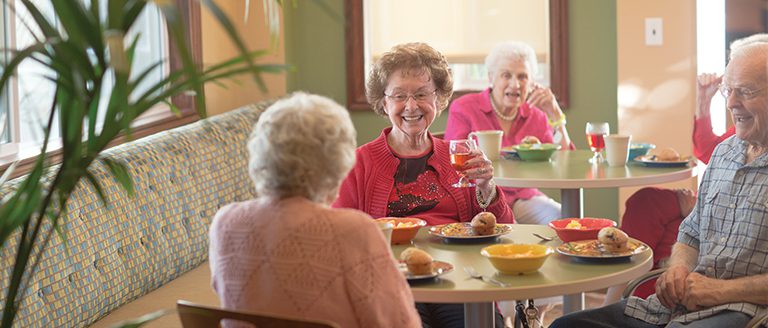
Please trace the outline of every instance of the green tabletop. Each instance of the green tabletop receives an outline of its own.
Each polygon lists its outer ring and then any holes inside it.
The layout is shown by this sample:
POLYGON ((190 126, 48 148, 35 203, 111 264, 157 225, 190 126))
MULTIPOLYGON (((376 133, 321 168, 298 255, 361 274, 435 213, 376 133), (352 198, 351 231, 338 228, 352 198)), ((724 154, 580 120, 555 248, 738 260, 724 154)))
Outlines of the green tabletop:
POLYGON ((684 167, 661 168, 653 167, 646 167, 636 162, 629 162, 626 166, 612 167, 606 163, 594 164, 587 162, 593 153, 587 150, 562 150, 554 153, 549 161, 533 162, 514 160, 501 159, 494 161, 494 177, 497 184, 501 186, 514 187, 551 188, 571 189, 582 188, 600 188, 638 186, 657 184, 682 180, 695 176, 692 163, 684 167))
MULTIPOLYGON (((505 275, 497 272, 490 262, 479 253, 482 248, 495 243, 537 243, 541 240, 531 234, 535 232, 547 236, 555 236, 555 232, 547 226, 535 225, 512 224, 513 231, 493 242, 482 244, 463 244, 445 243, 442 239, 428 234, 428 227, 422 228, 414 240, 413 245, 429 253, 436 260, 448 262, 454 266, 454 270, 432 281, 410 285, 415 299, 419 302, 458 303, 484 302, 538 298, 577 293, 604 288, 629 281, 650 270, 652 266, 652 251, 634 255, 629 261, 618 263, 587 263, 574 261, 571 257, 557 253, 550 256, 537 273, 522 275, 505 275), (473 266, 479 272, 510 284, 510 287, 499 287, 470 277, 464 270, 464 266, 473 266)), ((406 248, 412 245, 395 245, 391 247, 396 258, 406 248)), ((562 242, 558 239, 544 243, 555 248, 562 242)))

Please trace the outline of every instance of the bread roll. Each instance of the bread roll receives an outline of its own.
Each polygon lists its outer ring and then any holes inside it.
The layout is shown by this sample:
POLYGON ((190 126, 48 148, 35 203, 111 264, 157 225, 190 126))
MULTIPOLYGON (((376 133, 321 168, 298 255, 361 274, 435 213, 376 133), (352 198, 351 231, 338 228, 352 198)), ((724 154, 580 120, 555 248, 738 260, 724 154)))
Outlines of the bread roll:
POLYGON ((664 148, 657 150, 654 152, 657 161, 679 161, 680 157, 679 153, 672 148, 664 148))
POLYGON ((410 272, 414 275, 430 275, 433 271, 433 258, 426 252, 417 248, 413 247, 409 247, 401 253, 401 259, 405 262, 409 272, 410 272))
POLYGON ((494 233, 496 224, 496 218, 494 214, 490 212, 480 212, 472 219, 471 224, 472 229, 475 235, 490 235, 494 233))
POLYGON ((598 240, 603 246, 606 251, 611 252, 617 253, 624 252, 628 250, 628 244, 629 238, 627 234, 621 230, 617 228, 611 227, 607 227, 600 230, 598 234, 598 240))
POLYGON ((526 144, 530 145, 537 144, 541 144, 541 141, 535 136, 526 136, 521 140, 521 144, 526 144))

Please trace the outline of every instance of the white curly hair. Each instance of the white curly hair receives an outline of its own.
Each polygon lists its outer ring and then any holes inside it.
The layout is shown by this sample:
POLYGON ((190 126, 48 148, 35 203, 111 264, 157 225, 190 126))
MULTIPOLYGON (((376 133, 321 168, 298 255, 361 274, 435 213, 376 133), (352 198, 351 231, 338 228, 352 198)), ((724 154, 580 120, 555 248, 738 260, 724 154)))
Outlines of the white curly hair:
POLYGON ((526 43, 515 41, 507 41, 505 42, 497 43, 491 50, 485 59, 485 66, 489 76, 492 79, 499 67, 500 62, 505 59, 522 60, 527 64, 531 77, 538 77, 538 64, 536 54, 533 48, 526 43))
POLYGON ((248 143, 249 159, 249 174, 254 183, 257 195, 281 198, 302 196, 313 201, 324 203, 335 198, 341 181, 345 178, 355 161, 356 133, 347 110, 329 98, 301 92, 297 92, 274 103, 262 114, 253 129, 248 143))

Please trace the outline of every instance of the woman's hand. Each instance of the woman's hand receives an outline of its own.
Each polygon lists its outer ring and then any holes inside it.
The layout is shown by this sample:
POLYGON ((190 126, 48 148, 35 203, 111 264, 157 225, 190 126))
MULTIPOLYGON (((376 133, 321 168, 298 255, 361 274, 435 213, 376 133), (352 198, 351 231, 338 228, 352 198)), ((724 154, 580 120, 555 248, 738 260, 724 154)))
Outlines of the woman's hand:
POLYGON ((702 73, 697 78, 697 109, 695 114, 697 118, 700 117, 709 115, 710 105, 711 100, 717 91, 719 85, 722 81, 722 77, 714 73, 702 73))
POLYGON ((544 112, 551 121, 557 121, 562 113, 556 98, 550 89, 534 83, 527 102, 531 105, 540 109, 544 112))
POLYGON ((687 267, 680 265, 672 265, 656 280, 656 294, 662 305, 669 309, 674 311, 678 305, 683 305, 683 300, 686 299, 686 280, 690 272, 687 267))
POLYGON ((474 157, 466 162, 462 173, 466 178, 475 180, 477 187, 483 195, 490 195, 492 190, 495 187, 490 183, 493 176, 494 169, 491 162, 480 150, 476 150, 471 153, 474 157))

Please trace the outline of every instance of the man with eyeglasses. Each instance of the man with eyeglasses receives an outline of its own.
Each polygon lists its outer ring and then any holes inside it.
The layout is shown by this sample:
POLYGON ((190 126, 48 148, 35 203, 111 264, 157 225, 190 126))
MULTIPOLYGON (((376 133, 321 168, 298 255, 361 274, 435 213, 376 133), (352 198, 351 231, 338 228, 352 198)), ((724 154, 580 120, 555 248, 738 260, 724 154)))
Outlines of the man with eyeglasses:
POLYGON ((656 293, 645 300, 634 297, 602 308, 574 313, 556 320, 550 327, 743 327, 765 318, 768 305, 768 49, 768 44, 751 44, 735 51, 724 75, 721 90, 727 98, 727 105, 735 124, 736 134, 719 144, 714 151, 708 169, 704 174, 694 211, 683 222, 666 271, 659 278, 656 284, 656 293))

